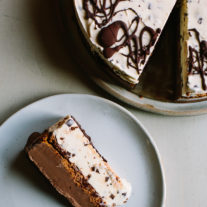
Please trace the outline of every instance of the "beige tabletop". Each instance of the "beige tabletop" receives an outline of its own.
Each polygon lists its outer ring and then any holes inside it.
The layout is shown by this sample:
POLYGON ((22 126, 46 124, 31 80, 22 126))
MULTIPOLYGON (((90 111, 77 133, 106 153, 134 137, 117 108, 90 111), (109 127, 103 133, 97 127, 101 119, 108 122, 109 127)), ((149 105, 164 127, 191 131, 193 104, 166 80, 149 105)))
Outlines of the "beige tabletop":
MULTIPOLYGON (((0 124, 16 111, 30 103, 46 96, 62 93, 78 93, 91 94, 104 97, 117 102, 117 100, 107 94, 95 85, 87 76, 82 74, 77 68, 75 63, 72 58, 68 56, 68 49, 65 45, 59 29, 53 7, 50 0, 0 0, 0 124)), ((206 207, 207 203, 206 193, 207 189, 207 138, 205 132, 207 128, 207 115, 192 117, 166 117, 137 110, 119 102, 134 114, 146 127, 154 139, 160 152, 165 171, 167 190, 166 207, 206 207)))

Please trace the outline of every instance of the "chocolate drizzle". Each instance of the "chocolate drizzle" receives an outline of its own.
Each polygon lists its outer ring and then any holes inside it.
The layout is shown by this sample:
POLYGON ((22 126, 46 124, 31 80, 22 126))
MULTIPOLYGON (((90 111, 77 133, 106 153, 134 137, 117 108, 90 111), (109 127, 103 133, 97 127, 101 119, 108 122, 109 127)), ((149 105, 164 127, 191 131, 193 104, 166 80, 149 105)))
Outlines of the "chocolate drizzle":
POLYGON ((83 7, 86 12, 86 19, 93 19, 96 25, 100 28, 104 26, 109 23, 109 22, 116 14, 115 10, 119 3, 123 1, 130 1, 128 0, 115 0, 113 4, 113 1, 111 0, 83 0, 83 7), (107 7, 107 3, 111 4, 107 7), (100 22, 99 22, 97 18, 101 19, 100 20, 100 22))
POLYGON ((121 50, 123 48, 127 46, 128 50, 127 54, 121 54, 127 58, 127 68, 131 67, 137 70, 138 74, 140 71, 140 65, 145 63, 147 55, 151 54, 150 53, 150 49, 155 43, 160 32, 160 29, 155 30, 145 25, 142 29, 139 28, 142 20, 136 12, 131 8, 116 11, 118 4, 123 1, 129 1, 127 0, 118 0, 114 1, 114 3, 110 0, 83 0, 83 7, 86 13, 86 19, 92 19, 95 23, 95 25, 101 29, 99 33, 97 38, 98 42, 103 48, 103 54, 107 59, 112 57, 115 53, 121 50), (128 10, 135 14, 135 17, 128 28, 125 22, 121 21, 116 21, 110 24, 112 18, 119 13, 128 10), (149 40, 147 44, 144 44, 145 35, 149 35, 149 40), (118 36, 120 30, 123 33, 119 39, 118 36), (105 5, 109 5, 108 7, 105 5), (137 34, 139 31, 139 35, 137 34))
POLYGON ((201 76, 203 90, 207 90, 207 86, 205 82, 205 75, 207 75, 207 66, 205 69, 205 62, 207 65, 207 41, 201 41, 200 38, 200 33, 195 29, 190 29, 189 32, 190 37, 192 36, 191 33, 192 31, 194 34, 199 46, 198 50, 195 48, 191 48, 193 47, 189 46, 189 52, 188 65, 189 67, 188 74, 200 74, 200 78, 201 76))

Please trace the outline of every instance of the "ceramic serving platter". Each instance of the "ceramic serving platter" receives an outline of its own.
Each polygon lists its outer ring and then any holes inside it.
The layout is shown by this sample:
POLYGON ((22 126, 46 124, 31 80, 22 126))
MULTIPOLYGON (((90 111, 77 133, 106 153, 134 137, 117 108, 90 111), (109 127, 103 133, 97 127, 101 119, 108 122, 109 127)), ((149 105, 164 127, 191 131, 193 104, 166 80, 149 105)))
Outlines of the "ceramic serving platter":
POLYGON ((125 177, 132 185, 133 190, 132 195, 129 201, 125 206, 130 207, 140 206, 145 207, 160 207, 164 205, 165 193, 165 186, 162 167, 159 155, 156 147, 150 135, 142 125, 132 114, 122 107, 108 100, 88 95, 67 94, 49 97, 36 102, 24 108, 16 113, 3 123, 0 129, 0 188, 1 206, 24 207, 42 207, 69 206, 67 201, 62 198, 39 172, 27 158, 23 150, 28 137, 32 132, 37 131, 41 132, 67 114, 73 115, 92 138, 94 144, 100 153, 104 155, 112 167, 121 177, 125 177))
MULTIPOLYGON (((88 74, 88 76, 94 80, 96 84, 106 91, 120 100, 133 106, 140 109, 161 114, 177 116, 190 115, 198 115, 207 113, 207 102, 205 98, 195 99, 186 99, 173 101, 175 90, 175 60, 175 56, 173 52, 175 48, 175 44, 171 40, 175 37, 174 33, 167 30, 165 30, 161 37, 161 41, 159 42, 155 51, 141 78, 139 86, 132 90, 127 90, 113 79, 107 72, 108 68, 101 62, 99 58, 92 54, 84 37, 81 32, 77 23, 76 17, 74 12, 73 1, 61 0, 57 4, 58 11, 57 15, 60 20, 61 27, 65 41, 68 47, 68 58, 72 58, 75 62, 77 69, 84 71, 88 74)), ((171 16, 169 22, 173 30, 174 20, 171 16)))

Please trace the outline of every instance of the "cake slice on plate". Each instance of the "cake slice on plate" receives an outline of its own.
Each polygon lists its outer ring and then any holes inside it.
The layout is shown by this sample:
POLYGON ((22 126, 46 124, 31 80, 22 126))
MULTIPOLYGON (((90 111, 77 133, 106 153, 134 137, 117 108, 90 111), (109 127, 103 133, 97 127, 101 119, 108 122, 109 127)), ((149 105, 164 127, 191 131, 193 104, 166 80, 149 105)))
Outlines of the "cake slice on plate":
POLYGON ((100 56, 110 67, 118 78, 132 86, 136 85, 143 70, 151 55, 169 16, 174 7, 176 0, 99 0, 74 0, 75 10, 80 27, 85 37, 91 46, 91 50, 97 52, 100 56))
POLYGON ((194 97, 198 97, 207 95, 207 14, 206 10, 207 6, 207 0, 182 0, 181 17, 181 65, 182 87, 182 96, 190 98, 194 97))
POLYGON ((110 207, 120 205, 126 203, 131 193, 131 186, 125 179, 121 179, 111 168, 108 163, 100 154, 94 146, 90 138, 80 126, 76 120, 71 116, 67 116, 58 122, 43 133, 41 134, 37 133, 33 133, 28 140, 25 149, 30 159, 39 169, 55 188, 58 192, 64 196, 76 207, 110 207))

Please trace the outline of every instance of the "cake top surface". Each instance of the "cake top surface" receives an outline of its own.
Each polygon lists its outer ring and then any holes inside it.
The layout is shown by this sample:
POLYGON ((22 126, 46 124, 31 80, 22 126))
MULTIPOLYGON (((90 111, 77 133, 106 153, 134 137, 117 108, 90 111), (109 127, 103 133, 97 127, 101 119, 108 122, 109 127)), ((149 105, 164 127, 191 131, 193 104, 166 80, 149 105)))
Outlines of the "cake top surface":
POLYGON ((98 152, 94 147, 90 139, 80 127, 73 117, 68 116, 63 119, 56 123, 56 124, 49 128, 49 132, 53 134, 60 148, 64 151, 69 155, 68 160, 71 163, 75 164, 87 181, 96 191, 103 201, 103 205, 108 206, 112 206, 121 205, 127 201, 131 193, 131 186, 126 180, 119 177, 116 174, 111 168, 107 162, 98 152))
POLYGON ((103 57, 109 61, 109 63, 120 76, 130 82, 136 84, 141 73, 145 65, 166 22, 175 4, 176 0, 156 0, 152 1, 148 0, 102 0, 98 1, 84 0, 74 0, 77 13, 82 26, 88 39, 90 40, 93 49, 94 44, 103 57))
POLYGON ((195 28, 196 28, 197 32, 198 30, 200 35, 201 40, 207 40, 207 26, 206 28, 207 22, 207 11, 206 13, 207 0, 189 0, 188 2, 187 0, 188 14, 188 27, 192 29, 195 28))

